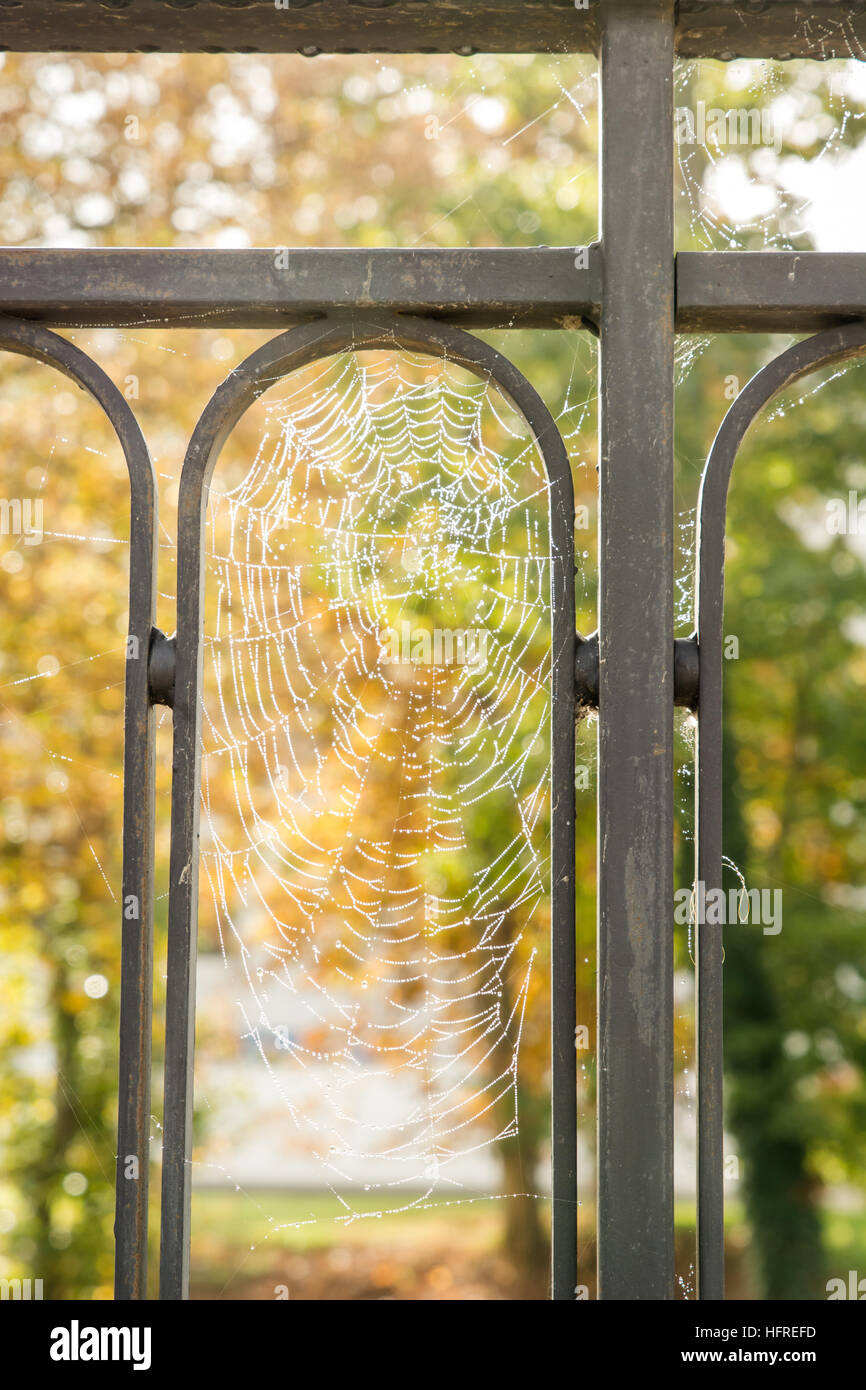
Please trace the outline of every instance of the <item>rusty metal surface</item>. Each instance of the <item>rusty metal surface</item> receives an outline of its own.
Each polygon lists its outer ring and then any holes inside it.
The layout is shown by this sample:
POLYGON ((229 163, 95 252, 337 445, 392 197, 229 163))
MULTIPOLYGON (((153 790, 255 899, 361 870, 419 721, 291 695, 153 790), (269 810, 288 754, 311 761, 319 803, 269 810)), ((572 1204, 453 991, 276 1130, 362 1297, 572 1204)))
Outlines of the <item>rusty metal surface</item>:
POLYGON ((557 51, 590 50, 594 41, 594 10, 579 10, 571 0, 291 0, 280 9, 272 0, 21 0, 21 4, 5 4, 0 12, 0 44, 23 50, 60 49, 189 51, 300 52, 312 57, 319 52, 557 51))
MULTIPOLYGON (((557 328, 569 331, 597 325, 601 317, 603 256, 598 244, 589 247, 588 268, 576 269, 573 247, 451 250, 353 249, 305 249, 289 252, 289 270, 276 270, 273 250, 101 249, 0 249, 0 311, 59 327, 101 326, 282 328, 336 308, 414 313, 474 328, 557 328)), ((866 255, 859 253, 777 252, 683 252, 676 257, 677 293, 676 324, 678 332, 812 332, 866 316, 866 255)))
MULTIPOLYGON (((573 0, 288 0, 282 9, 271 0, 4 0, 0 12, 0 46, 17 51, 299 52, 313 57, 319 52, 556 52, 596 50, 602 12, 624 6, 629 0, 591 0, 587 9, 577 8, 573 0)), ((866 14, 859 0, 811 0, 682 0, 677 9, 676 48, 679 55, 730 59, 742 56, 769 58, 862 56, 866 40, 866 14)))
POLYGON ((710 0, 709 4, 694 0, 682 0, 678 7, 676 46, 680 57, 708 57, 728 61, 741 57, 772 59, 814 58, 821 59, 863 57, 866 46, 866 12, 859 0, 764 0, 710 0))
POLYGON ((601 310, 601 254, 593 245, 586 269, 575 268, 575 248, 437 249, 309 249, 289 251, 287 268, 278 270, 276 250, 98 249, 0 249, 0 305, 6 312, 62 326, 283 327, 332 309, 363 310, 372 308, 437 317, 471 327, 581 327, 581 317, 597 322, 601 310))
POLYGON ((804 252, 685 252, 677 256, 677 327, 679 332, 812 332, 866 316, 866 255, 859 253, 804 252))
POLYGON ((673 436, 675 280, 674 237, 674 0, 645 0, 611 15, 606 24, 601 56, 603 305, 600 342, 599 463, 598 1022, 598 1289, 602 1300, 666 1300, 674 1297, 673 1074, 673 902, 674 729, 674 569, 673 436))

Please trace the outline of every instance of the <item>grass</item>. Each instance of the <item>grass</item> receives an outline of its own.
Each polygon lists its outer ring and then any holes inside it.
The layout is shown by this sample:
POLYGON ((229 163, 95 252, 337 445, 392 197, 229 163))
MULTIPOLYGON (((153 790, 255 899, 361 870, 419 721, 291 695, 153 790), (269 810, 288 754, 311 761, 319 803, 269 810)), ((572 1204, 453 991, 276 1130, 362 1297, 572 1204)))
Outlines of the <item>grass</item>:
MULTIPOLYGON (((501 1251, 503 1205, 497 1198, 456 1199, 427 1202, 413 1210, 396 1210, 382 1215, 381 1193, 353 1192, 350 1213, 339 1199, 329 1192, 197 1189, 193 1195, 192 1282, 199 1297, 271 1298, 280 1279, 293 1289, 290 1297, 320 1299, 424 1298, 545 1298, 544 1271, 531 1274, 511 1268, 501 1251)), ((828 1274, 844 1277, 853 1268, 866 1278, 866 1211, 827 1211, 824 1216, 828 1274)), ((755 1299, 756 1293, 750 1273, 749 1233, 741 1204, 731 1201, 726 1214, 730 1298, 755 1299)), ((685 1291, 693 1291, 694 1213, 685 1202, 676 1211, 678 1268, 685 1291)), ((594 1264, 594 1212, 588 1205, 582 1212, 580 1258, 587 1270, 594 1264)), ((594 1281, 589 1280, 590 1296, 594 1296, 594 1281)), ((394 1206, 406 1204, 405 1194, 394 1206)), ((544 1202, 544 1221, 550 1219, 544 1202)), ((820 1288, 815 1299, 826 1296, 820 1288)))

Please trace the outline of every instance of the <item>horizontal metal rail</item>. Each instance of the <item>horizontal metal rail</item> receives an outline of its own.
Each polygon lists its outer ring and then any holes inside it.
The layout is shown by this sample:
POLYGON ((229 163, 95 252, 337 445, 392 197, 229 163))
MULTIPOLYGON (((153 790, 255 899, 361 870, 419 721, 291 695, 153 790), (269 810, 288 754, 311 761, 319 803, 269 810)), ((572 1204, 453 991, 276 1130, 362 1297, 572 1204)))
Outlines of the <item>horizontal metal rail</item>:
POLYGON ((779 252, 685 252, 677 257, 677 327, 679 332, 814 332, 866 316, 866 255, 861 253, 779 252))
POLYGON ((597 246, 578 256, 575 248, 430 250, 263 249, 236 251, 105 249, 71 250, 0 250, 0 303, 8 312, 58 325, 186 327, 226 326, 256 328, 285 327, 321 312, 378 309, 446 318, 465 327, 580 327, 580 317, 599 318, 601 293, 601 259, 597 246))
MULTIPOLYGON (((626 8, 631 0, 589 0, 585 7, 572 0, 289 0, 278 7, 274 0, 61 0, 4 0, 0 13, 0 45, 16 51, 300 52, 312 57, 321 52, 595 52, 605 12, 626 8)), ((866 45, 866 11, 855 0, 679 0, 675 33, 677 54, 713 58, 828 58, 858 56, 866 45)))
MULTIPOLYGON (((145 1292, 152 960, 153 704, 174 708, 175 754, 169 934, 161 1296, 183 1297, 187 1279, 196 918, 202 519, 209 477, 223 440, 247 403, 283 372, 339 346, 398 344, 444 353, 509 388, 539 440, 552 483, 553 730, 552 967, 554 1297, 571 1298, 576 1280, 573 726, 575 690, 600 708, 600 1285, 602 1298, 673 1296, 672 945, 667 925, 672 882, 672 704, 700 702, 698 875, 715 883, 721 876, 721 632, 724 498, 738 440, 761 401, 758 384, 746 389, 724 425, 701 491, 699 641, 674 643, 671 625, 673 332, 836 332, 844 356, 865 330, 846 326, 866 315, 866 256, 807 253, 683 253, 674 260, 672 206, 672 58, 832 59, 866 56, 866 0, 459 0, 0 0, 0 48, 14 51, 324 53, 594 53, 599 55, 606 110, 602 139, 604 247, 572 248, 193 251, 118 249, 0 251, 0 311, 27 322, 6 325, 2 346, 50 361, 86 386, 107 411, 126 451, 132 486, 130 649, 147 658, 128 662, 116 1296, 139 1299, 145 1292), (153 629, 155 492, 144 442, 126 405, 107 379, 70 344, 46 344, 46 327, 283 328, 306 323, 254 354, 226 380, 198 424, 183 473, 180 498, 178 644, 153 629), (571 481, 562 440, 536 394, 509 363, 451 326, 602 331, 600 640, 574 645, 571 481)), ((720 1298, 723 1255, 721 941, 699 933, 700 1297, 720 1298)), ((800 344, 775 370, 790 381, 816 362, 800 344)))
MULTIPOLYGON (((0 311, 58 327, 113 326, 280 328, 337 309, 360 311, 373 308, 445 319, 465 327, 575 329, 597 325, 601 314, 603 257, 601 246, 444 250, 364 249, 203 251, 180 249, 0 249, 0 311)), ((866 316, 866 253, 686 252, 677 255, 677 331, 682 332, 813 332, 866 316)))

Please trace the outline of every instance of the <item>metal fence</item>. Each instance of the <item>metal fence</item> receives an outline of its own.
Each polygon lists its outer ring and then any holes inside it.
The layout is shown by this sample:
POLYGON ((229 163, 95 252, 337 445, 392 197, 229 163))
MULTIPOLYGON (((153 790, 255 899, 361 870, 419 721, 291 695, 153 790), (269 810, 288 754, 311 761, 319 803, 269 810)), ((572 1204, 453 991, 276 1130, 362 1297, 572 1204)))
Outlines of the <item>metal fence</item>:
MULTIPOLYGON (((188 1283, 194 989, 197 913, 203 519, 209 478, 232 426, 260 393, 295 368, 349 347, 404 347, 454 360, 500 388, 523 415, 539 445, 551 486, 553 771, 552 782, 553 1298, 573 1299, 577 1280, 574 895, 574 715, 576 702, 599 707, 599 866, 598 1237, 600 1297, 607 1299, 668 1299, 674 1292, 673 1123, 673 926, 674 705, 688 705, 698 713, 696 879, 710 889, 721 884, 722 630, 726 493, 740 442, 767 402, 798 377, 866 352, 866 254, 674 253, 674 57, 832 58, 865 51, 866 6, 854 1, 714 0, 294 0, 285 10, 268 0, 9 0, 0 11, 0 45, 12 50, 317 52, 597 52, 602 75, 601 236, 576 266, 574 248, 450 251, 292 251, 291 275, 276 273, 271 251, 1 250, 0 347, 54 365, 90 392, 106 413, 126 454, 131 486, 130 622, 127 660, 116 1296, 145 1298, 153 932, 154 705, 170 705, 174 720, 162 1220, 161 1298, 184 1298, 188 1283), (168 326, 288 327, 224 381, 197 424, 184 464, 179 503, 177 637, 169 640, 155 629, 156 493, 147 447, 127 402, 93 361, 46 326, 129 326, 157 317, 168 326), (543 402, 513 365, 464 330, 471 328, 532 327, 599 334, 601 380, 599 633, 583 641, 574 632, 572 487, 564 444, 543 402), (815 332, 761 371, 731 406, 706 464, 699 508, 696 635, 674 643, 673 404, 676 333, 815 332), (137 1180, 126 1177, 129 1156, 137 1158, 137 1180)), ((698 1144, 698 1294, 703 1299, 723 1298, 722 930, 697 926, 698 1144)))

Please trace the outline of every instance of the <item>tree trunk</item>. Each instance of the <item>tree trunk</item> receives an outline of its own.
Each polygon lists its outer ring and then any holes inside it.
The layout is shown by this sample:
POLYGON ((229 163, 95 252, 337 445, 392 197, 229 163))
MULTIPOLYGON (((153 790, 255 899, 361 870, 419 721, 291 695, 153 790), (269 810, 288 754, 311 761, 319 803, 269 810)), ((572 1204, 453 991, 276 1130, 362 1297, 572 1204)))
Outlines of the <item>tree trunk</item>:
POLYGON ((535 1192, 539 1156, 538 1145, 533 1136, 522 1135, 501 1140, 499 1145, 503 1171, 503 1192, 505 1196, 505 1222, 503 1236, 503 1250, 517 1270, 535 1275, 545 1269, 549 1261, 549 1240, 542 1221, 542 1204, 535 1192))

